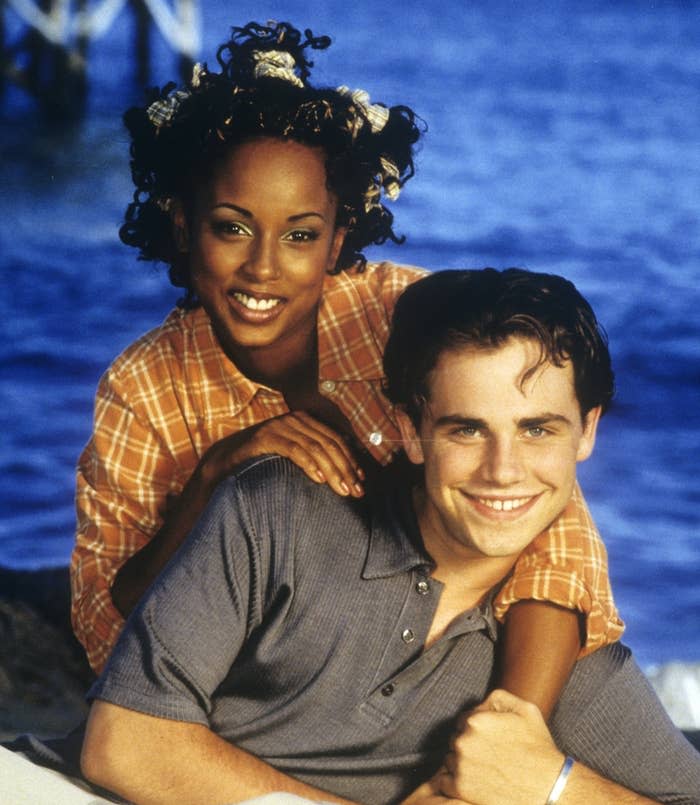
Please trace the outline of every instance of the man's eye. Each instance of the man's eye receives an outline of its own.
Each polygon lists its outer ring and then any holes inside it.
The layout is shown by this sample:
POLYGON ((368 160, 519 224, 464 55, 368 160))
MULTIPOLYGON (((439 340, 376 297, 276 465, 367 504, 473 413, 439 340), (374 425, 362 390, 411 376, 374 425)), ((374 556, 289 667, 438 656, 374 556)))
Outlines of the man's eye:
POLYGON ((546 435, 547 431, 542 427, 538 426, 534 426, 527 429, 527 433, 530 437, 535 438, 541 438, 546 435))
POLYGON ((472 426, 463 426, 458 429, 457 434, 458 435, 464 438, 475 438, 479 436, 481 432, 478 427, 472 426))

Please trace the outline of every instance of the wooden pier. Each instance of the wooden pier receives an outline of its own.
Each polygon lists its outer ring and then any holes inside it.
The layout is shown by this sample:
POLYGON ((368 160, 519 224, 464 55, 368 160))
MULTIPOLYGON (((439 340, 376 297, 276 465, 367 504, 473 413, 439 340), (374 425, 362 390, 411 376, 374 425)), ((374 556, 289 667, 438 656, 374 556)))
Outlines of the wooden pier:
POLYGON ((136 80, 144 86, 150 81, 150 41, 152 29, 156 27, 179 59, 181 75, 188 76, 201 48, 201 41, 198 0, 175 0, 172 9, 165 0, 21 0, 0 0, 0 97, 9 83, 15 84, 35 99, 42 112, 52 119, 73 119, 82 116, 87 95, 87 69, 91 43, 108 33, 120 13, 131 13, 135 19, 135 38, 132 46, 136 80), (9 31, 13 28, 20 31, 11 43, 9 31))

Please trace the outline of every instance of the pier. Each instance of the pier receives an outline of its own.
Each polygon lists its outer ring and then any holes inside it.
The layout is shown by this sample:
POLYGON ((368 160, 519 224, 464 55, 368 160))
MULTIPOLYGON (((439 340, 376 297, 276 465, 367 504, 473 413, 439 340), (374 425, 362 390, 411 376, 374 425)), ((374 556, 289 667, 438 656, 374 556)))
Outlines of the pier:
POLYGON ((135 20, 133 59, 136 80, 144 86, 149 82, 151 50, 150 43, 153 28, 157 29, 178 58, 182 76, 188 76, 201 48, 200 16, 197 0, 173 0, 172 6, 165 0, 31 0, 0 0, 0 103, 9 82, 19 87, 36 101, 38 107, 48 117, 54 119, 72 119, 82 116, 88 91, 88 63, 92 43, 108 34, 120 14, 131 13, 135 20))

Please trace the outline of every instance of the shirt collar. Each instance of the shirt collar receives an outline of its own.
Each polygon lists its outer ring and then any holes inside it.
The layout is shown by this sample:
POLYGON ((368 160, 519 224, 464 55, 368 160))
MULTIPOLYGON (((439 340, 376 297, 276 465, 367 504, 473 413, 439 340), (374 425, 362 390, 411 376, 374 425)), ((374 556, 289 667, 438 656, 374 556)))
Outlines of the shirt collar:
POLYGON ((318 314, 318 336, 319 378, 343 381, 356 381, 379 380, 384 376, 382 363, 383 343, 376 343, 377 335, 370 321, 366 302, 362 297, 358 288, 362 277, 354 281, 351 273, 344 271, 338 274, 325 276, 323 294, 318 314))
POLYGON ((435 565, 424 547, 413 508, 410 483, 394 467, 389 467, 381 476, 372 493, 369 548, 362 576, 366 579, 381 578, 404 573, 421 566, 428 571, 435 565))

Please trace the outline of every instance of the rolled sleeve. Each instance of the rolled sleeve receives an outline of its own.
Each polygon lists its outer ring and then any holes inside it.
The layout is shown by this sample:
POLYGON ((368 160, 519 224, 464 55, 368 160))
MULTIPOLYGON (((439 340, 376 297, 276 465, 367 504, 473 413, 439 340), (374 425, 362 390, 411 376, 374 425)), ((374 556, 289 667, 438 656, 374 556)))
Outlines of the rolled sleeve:
POLYGON ((547 601, 568 609, 577 610, 585 616, 586 639, 579 657, 586 656, 600 647, 619 640, 625 628, 615 606, 608 576, 607 552, 593 521, 577 484, 571 499, 564 511, 550 527, 533 541, 519 558, 510 577, 500 591, 494 603, 494 613, 502 622, 509 607, 521 600, 547 601))

